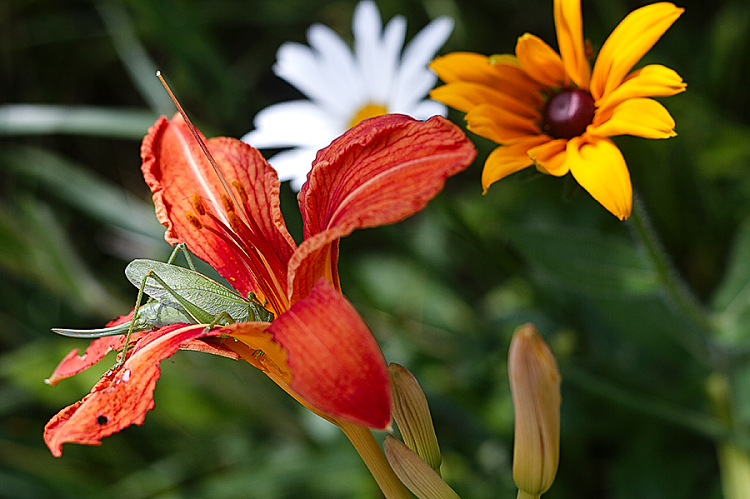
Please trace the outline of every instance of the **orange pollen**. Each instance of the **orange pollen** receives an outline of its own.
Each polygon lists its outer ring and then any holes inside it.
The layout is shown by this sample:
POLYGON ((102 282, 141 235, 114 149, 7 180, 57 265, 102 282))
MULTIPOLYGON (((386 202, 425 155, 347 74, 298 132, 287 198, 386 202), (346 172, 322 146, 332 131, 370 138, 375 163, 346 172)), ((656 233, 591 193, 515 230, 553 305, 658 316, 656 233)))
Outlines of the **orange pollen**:
POLYGON ((221 197, 224 209, 227 214, 233 214, 235 211, 234 204, 227 194, 222 194, 221 197))
POLYGON ((246 191, 244 187, 241 182, 240 182, 236 180, 232 182, 232 186, 234 187, 240 198, 240 200, 242 204, 246 204, 248 200, 248 196, 246 191))
POLYGON ((206 210, 201 198, 199 194, 195 193, 197 194, 193 194, 192 199, 192 203, 195 209, 199 216, 203 216, 206 214, 206 210))
POLYGON ((273 245, 263 237, 263 233, 253 218, 246 220, 240 215, 246 214, 248 196, 245 187, 239 182, 235 180, 232 184, 243 204, 237 207, 228 193, 221 194, 221 203, 226 216, 222 219, 204 205, 199 194, 194 194, 191 199, 197 213, 186 212, 185 218, 193 227, 206 230, 215 234, 227 245, 233 248, 255 278, 259 288, 256 294, 267 299, 271 310, 278 313, 288 308, 286 296, 286 268, 274 251, 273 245), (198 219, 204 216, 209 220, 198 219), (238 209, 243 211, 238 213, 238 209))
POLYGON ((231 228, 234 232, 239 234, 243 227, 243 223, 234 211, 227 211, 228 220, 231 228))
POLYGON ((185 216, 189 223, 195 228, 199 230, 203 228, 203 224, 200 221, 194 214, 190 212, 185 212, 185 216))

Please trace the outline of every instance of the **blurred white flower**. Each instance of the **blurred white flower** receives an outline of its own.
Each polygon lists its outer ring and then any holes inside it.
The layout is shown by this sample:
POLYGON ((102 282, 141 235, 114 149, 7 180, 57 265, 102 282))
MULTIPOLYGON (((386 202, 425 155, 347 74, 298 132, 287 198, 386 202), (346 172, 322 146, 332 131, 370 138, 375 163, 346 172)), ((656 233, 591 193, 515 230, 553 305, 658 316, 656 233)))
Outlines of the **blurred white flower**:
POLYGON ((291 180, 292 188, 297 191, 301 188, 317 152, 349 128, 367 118, 390 113, 404 114, 423 120, 435 115, 446 115, 446 108, 442 104, 425 98, 436 82, 436 76, 427 66, 453 30, 453 19, 441 17, 433 21, 416 35, 403 50, 407 22, 403 16, 395 16, 383 29, 379 11, 373 0, 364 0, 356 6, 353 17, 354 52, 331 29, 321 24, 313 24, 307 32, 308 46, 291 42, 284 43, 277 52, 277 61, 273 68, 276 75, 290 83, 310 99, 296 100, 272 105, 259 112, 254 119, 255 129, 241 139, 257 148, 293 148, 274 155, 268 162, 278 171, 280 180, 291 180))

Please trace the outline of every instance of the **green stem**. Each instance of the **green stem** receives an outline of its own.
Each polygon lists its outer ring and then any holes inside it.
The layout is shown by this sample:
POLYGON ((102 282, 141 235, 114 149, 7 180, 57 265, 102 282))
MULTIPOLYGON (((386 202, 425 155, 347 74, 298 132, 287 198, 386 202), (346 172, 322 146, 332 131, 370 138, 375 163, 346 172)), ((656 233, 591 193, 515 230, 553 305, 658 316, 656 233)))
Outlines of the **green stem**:
POLYGON ((368 428, 361 426, 337 420, 338 425, 356 449, 387 499, 410 499, 412 495, 395 474, 389 464, 381 448, 368 428))
MULTIPOLYGON (((729 440, 717 440, 717 455, 721 476, 722 489, 726 499, 744 499, 750 496, 750 455, 747 447, 739 446, 736 442, 729 440)), ((709 379, 707 385, 707 391, 719 418, 732 428, 740 425, 733 419, 730 399, 731 395, 730 383, 724 375, 714 374, 709 379)))
MULTIPOLYGON (((745 431, 734 419, 730 401, 732 397, 730 384, 726 376, 733 371, 731 363, 727 364, 725 356, 715 357, 719 352, 712 348, 711 339, 715 336, 716 328, 709 315, 679 276, 667 256, 648 218, 644 205, 638 196, 634 194, 634 209, 631 217, 633 232, 642 244, 655 267, 669 298, 678 311, 695 325, 694 329, 683 331, 686 348, 700 361, 713 365, 716 372, 708 378, 708 392, 718 416, 712 420, 704 416, 690 415, 654 402, 645 405, 639 398, 639 407, 650 406, 651 412, 688 427, 699 430, 712 437, 716 445, 723 490, 726 499, 742 499, 750 497, 750 445, 745 431)), ((623 400, 630 405, 630 401, 626 396, 623 400)))
POLYGON ((718 444, 717 453, 721 474, 722 487, 725 499, 745 499, 749 497, 750 491, 750 458, 747 452, 727 442, 722 442, 718 444))
POLYGON ((687 331, 683 331, 680 337, 686 349, 701 362, 705 362, 710 359, 709 355, 711 351, 708 340, 714 334, 714 327, 708 315, 702 306, 678 274, 662 245, 651 223, 643 203, 638 195, 634 193, 634 206, 629 221, 632 232, 643 247, 648 257, 653 264, 670 302, 680 313, 694 324, 697 328, 687 331))

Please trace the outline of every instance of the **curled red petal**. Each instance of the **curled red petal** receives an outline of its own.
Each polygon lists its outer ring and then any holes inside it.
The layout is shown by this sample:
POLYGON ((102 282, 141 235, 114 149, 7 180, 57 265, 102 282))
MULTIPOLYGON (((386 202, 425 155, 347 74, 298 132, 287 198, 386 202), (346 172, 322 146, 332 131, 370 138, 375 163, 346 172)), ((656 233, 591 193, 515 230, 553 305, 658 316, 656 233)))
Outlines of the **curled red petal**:
POLYGON ((45 380, 46 384, 55 385, 62 380, 80 373, 99 362, 103 358, 111 351, 120 350, 123 346, 124 336, 111 336, 109 337, 103 337, 92 341, 84 353, 79 355, 79 349, 75 348, 68 354, 64 357, 55 369, 50 377, 45 380))
MULTIPOLYGON (((62 359, 49 378, 44 381, 48 384, 55 385, 62 380, 77 374, 96 364, 110 352, 121 350, 123 347, 125 335, 98 338, 91 342, 83 354, 78 354, 79 349, 74 349, 62 359)), ((122 324, 131 320, 133 312, 127 315, 118 317, 106 324, 106 327, 122 324)), ((131 336, 131 344, 135 344, 144 333, 133 333, 131 336)))
POLYGON ((445 179, 469 167, 476 154, 474 146, 457 126, 438 115, 426 121, 419 121, 404 115, 385 115, 366 120, 352 128, 319 152, 314 162, 310 177, 298 196, 304 223, 305 238, 335 227, 345 227, 350 232, 357 228, 372 227, 399 221, 419 211, 442 189, 445 179))
POLYGON ((152 191, 158 220, 167 227, 165 239, 172 244, 185 242, 190 250, 213 267, 243 295, 250 291, 260 293, 246 253, 239 245, 239 241, 247 241, 258 249, 270 263, 279 280, 286 284, 286 264, 296 245, 287 230, 281 212, 278 194, 280 185, 275 172, 256 149, 236 139, 221 137, 205 140, 201 135, 240 206, 233 206, 233 210, 249 222, 248 233, 236 234, 236 223, 227 214, 228 193, 196 140, 179 114, 169 121, 162 117, 150 129, 141 146, 142 170, 146 181, 152 191), (201 213, 202 209, 196 206, 196 199, 213 217, 201 213))
POLYGON ((390 387, 385 361, 377 343, 359 314, 348 301, 325 280, 321 279, 316 283, 310 295, 294 304, 291 309, 274 320, 269 328, 275 340, 287 352, 287 362, 292 376, 290 387, 315 408, 325 413, 344 420, 373 428, 385 429, 391 421, 390 387))
POLYGON ((298 197, 303 219, 305 240, 289 263, 289 279, 292 284, 292 302, 307 294, 319 277, 329 278, 337 262, 331 260, 331 243, 357 229, 372 227, 398 222, 422 210, 430 200, 441 191, 447 178, 467 168, 476 157, 476 150, 470 141, 458 127, 442 117, 436 116, 424 122, 401 115, 386 115, 366 120, 352 128, 318 153, 307 182, 302 188, 298 197))
POLYGON ((195 325, 187 326, 177 323, 146 334, 123 365, 106 373, 87 396, 78 402, 62 410, 46 424, 43 438, 54 456, 59 457, 62 453, 62 444, 67 443, 98 445, 102 439, 132 424, 140 424, 144 421, 146 412, 154 407, 153 391, 160 374, 160 362, 177 351, 182 343, 198 338, 220 334, 218 330, 206 332, 204 325, 195 325))

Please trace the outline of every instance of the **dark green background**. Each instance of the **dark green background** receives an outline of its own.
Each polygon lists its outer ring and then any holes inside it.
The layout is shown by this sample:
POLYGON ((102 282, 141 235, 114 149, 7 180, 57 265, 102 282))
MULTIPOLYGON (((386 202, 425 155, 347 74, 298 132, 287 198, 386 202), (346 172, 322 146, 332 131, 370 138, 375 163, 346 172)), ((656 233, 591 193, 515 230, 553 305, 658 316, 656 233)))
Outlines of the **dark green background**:
MULTIPOLYGON (((41 440, 42 427, 58 410, 85 395, 113 359, 53 388, 42 383, 65 353, 87 342, 55 336, 50 327, 94 328, 131 308, 136 294, 122 274, 126 262, 137 257, 164 259, 169 253, 139 169, 139 140, 158 115, 174 113, 144 54, 165 74, 185 108, 206 135, 240 136, 251 129, 254 114, 269 104, 298 97, 297 92, 270 72, 277 48, 286 40, 302 41, 311 22, 324 22, 349 40, 353 1, 290 0, 256 1, 7 1, 0 3, 0 113, 20 103, 96 108, 97 114, 79 116, 69 112, 57 129, 21 128, 0 114, 0 497, 54 497, 377 497, 379 492, 351 446, 338 431, 305 411, 259 372, 242 363, 183 351, 162 364, 163 374, 155 392, 156 406, 144 423, 106 439, 101 447, 66 445, 62 459, 53 458, 41 440), (99 122, 103 110, 119 111, 99 122)), ((653 269, 632 240, 630 223, 619 222, 568 178, 561 180, 526 171, 497 183, 482 197, 479 181, 483 159, 494 145, 472 135, 480 151, 476 164, 453 179, 426 211, 398 225, 358 232, 341 243, 342 287, 371 327, 389 360, 407 366, 418 377, 429 399, 443 453, 443 477, 464 498, 515 497, 511 471, 512 411, 506 372, 507 347, 514 327, 533 320, 556 353, 563 374, 562 449, 558 478, 546 498, 700 498, 721 496, 714 432, 701 422, 713 421, 707 389, 712 372, 730 373, 739 433, 746 432, 750 404, 745 401, 748 320, 730 324, 733 358, 696 358, 685 349, 685 331, 692 327, 666 302, 653 269)), ((662 100, 676 119, 678 137, 664 141, 618 137, 632 178, 677 269, 705 304, 722 303, 717 288, 735 297, 748 279, 748 216, 750 212, 750 5, 744 0, 685 3, 686 13, 644 59, 674 68, 688 83, 688 92, 662 100), (722 285, 724 275, 734 275, 735 282, 722 285)), ((518 35, 532 31, 556 47, 551 1, 468 0, 378 1, 383 17, 407 16, 409 37, 438 14, 456 17, 456 30, 441 52, 472 51, 488 54, 512 52, 518 35)), ((642 2, 583 0, 585 37, 598 49, 617 22, 642 2)), ((294 194, 285 184, 281 194, 288 224, 296 237, 301 232, 294 194)))

